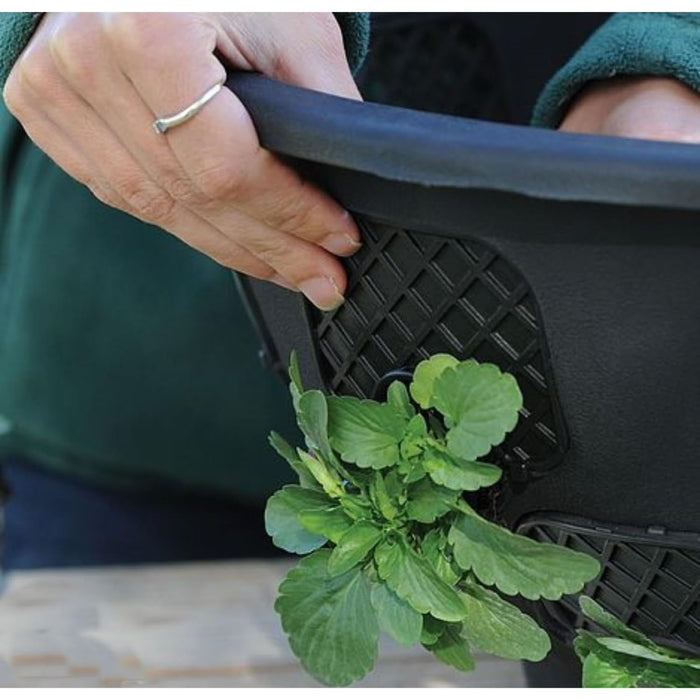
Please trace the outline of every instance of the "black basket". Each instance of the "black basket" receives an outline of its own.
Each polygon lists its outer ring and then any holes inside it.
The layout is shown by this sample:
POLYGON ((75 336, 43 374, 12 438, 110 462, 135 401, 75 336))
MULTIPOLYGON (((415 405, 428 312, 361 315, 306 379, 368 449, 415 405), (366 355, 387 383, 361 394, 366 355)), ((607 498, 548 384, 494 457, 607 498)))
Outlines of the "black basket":
MULTIPOLYGON (((700 149, 693 146, 567 134, 344 100, 283 85, 256 76, 238 75, 228 81, 250 111, 263 143, 331 193, 354 214, 363 232, 364 247, 348 263, 347 303, 332 313, 319 313, 298 295, 255 280, 241 282, 262 338, 266 363, 283 373, 292 348, 298 351, 306 384, 361 396, 380 396, 392 377, 408 374, 419 360, 437 351, 494 362, 517 377, 525 398, 517 428, 490 458, 504 467, 506 478, 481 506, 487 515, 532 536, 588 551, 604 563, 603 574, 587 591, 605 607, 662 642, 700 653, 698 534, 700 423, 700 274, 700 149)), ((538 613, 550 631, 569 642, 579 621, 570 599, 538 606, 538 613)), ((515 104, 496 84, 490 91, 495 118, 515 104)), ((377 58, 376 90, 389 85, 377 58)), ((461 33, 484 42, 482 33, 461 33)))

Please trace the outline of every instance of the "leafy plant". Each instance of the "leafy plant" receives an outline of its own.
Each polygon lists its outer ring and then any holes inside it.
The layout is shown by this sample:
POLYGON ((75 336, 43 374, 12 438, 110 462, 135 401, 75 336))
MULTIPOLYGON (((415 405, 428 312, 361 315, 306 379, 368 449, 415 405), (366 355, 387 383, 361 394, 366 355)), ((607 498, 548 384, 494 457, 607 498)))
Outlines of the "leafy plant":
POLYGON ((580 596, 579 604, 584 615, 608 632, 598 634, 579 629, 574 644, 575 651, 583 663, 583 674, 582 679, 584 687, 627 688, 658 687, 700 687, 700 658, 684 655, 672 649, 658 645, 642 633, 631 629, 587 596, 580 596))
POLYGON ((269 441, 296 473, 300 484, 286 486, 269 499, 265 514, 266 530, 278 547, 295 554, 306 554, 281 583, 275 606, 293 651, 310 674, 328 685, 347 685, 369 673, 375 663, 380 629, 403 645, 421 644, 443 662, 466 672, 474 667, 472 648, 513 659, 542 660, 550 649, 550 640, 538 624, 499 594, 554 599, 579 590, 599 572, 598 562, 585 554, 518 536, 478 515, 463 495, 493 485, 502 477, 498 466, 479 461, 515 427, 523 400, 515 379, 494 366, 440 354, 418 364, 409 389, 398 380, 389 387, 386 402, 343 396, 326 396, 318 390, 304 390, 295 356, 291 357, 290 388, 299 426, 304 434, 307 448, 295 450, 274 432, 269 441))

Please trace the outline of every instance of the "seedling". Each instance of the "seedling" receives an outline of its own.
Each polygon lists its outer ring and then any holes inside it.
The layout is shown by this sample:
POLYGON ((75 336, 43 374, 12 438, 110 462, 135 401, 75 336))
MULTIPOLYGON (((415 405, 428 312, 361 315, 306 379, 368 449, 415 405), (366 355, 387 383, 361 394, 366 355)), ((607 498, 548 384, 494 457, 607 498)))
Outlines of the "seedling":
POLYGON ((420 644, 444 663, 466 672, 474 668, 474 648, 509 659, 542 660, 550 650, 550 638, 536 622, 500 595, 552 600, 577 592, 599 573, 599 562, 585 554, 520 536, 478 514, 469 502, 469 495, 497 483, 503 474, 498 466, 481 461, 516 425, 523 400, 515 379, 494 365, 437 354, 417 365, 409 388, 397 380, 390 385, 385 402, 304 390, 295 356, 290 365, 290 389, 299 427, 305 436, 306 449, 294 449, 280 436, 272 432, 270 442, 297 474, 298 484, 285 486, 268 499, 265 518, 267 532, 280 549, 304 556, 281 583, 275 606, 292 649, 308 673, 325 684, 343 686, 364 677, 375 665, 380 629, 403 645, 420 644))

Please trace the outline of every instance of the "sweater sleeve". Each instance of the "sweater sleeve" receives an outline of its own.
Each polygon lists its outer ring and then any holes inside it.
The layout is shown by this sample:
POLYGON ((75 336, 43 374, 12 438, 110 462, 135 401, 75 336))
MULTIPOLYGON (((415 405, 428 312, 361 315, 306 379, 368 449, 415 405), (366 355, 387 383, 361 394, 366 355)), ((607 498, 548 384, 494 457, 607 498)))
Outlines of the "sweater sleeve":
POLYGON ((355 12, 353 13, 335 13, 336 20, 340 26, 343 37, 347 59, 353 74, 357 72, 361 66, 368 52, 370 33, 370 13, 364 12, 355 12))
POLYGON ((4 85, 12 67, 31 37, 43 13, 0 13, 0 88, 4 85))
MULTIPOLYGON (((12 67, 31 37, 43 13, 0 13, 0 88, 4 85, 12 67)), ((367 53, 369 40, 369 13, 357 12, 355 13, 336 13, 336 18, 341 28, 346 52, 351 69, 355 73, 361 65, 367 53)))
POLYGON ((568 63, 556 73, 545 87, 535 106, 531 124, 538 126, 556 128, 562 119, 570 102, 587 82, 623 75, 652 75, 673 77, 700 92, 700 13, 618 13, 612 17, 594 33, 568 63))

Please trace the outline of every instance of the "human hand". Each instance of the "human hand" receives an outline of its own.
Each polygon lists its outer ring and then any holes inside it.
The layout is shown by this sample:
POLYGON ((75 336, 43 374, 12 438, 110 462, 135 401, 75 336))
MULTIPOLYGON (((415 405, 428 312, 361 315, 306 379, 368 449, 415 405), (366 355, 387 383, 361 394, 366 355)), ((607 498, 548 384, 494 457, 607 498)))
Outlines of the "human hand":
POLYGON ((88 187, 101 201, 164 229, 229 268, 301 291, 319 308, 330 309, 342 304, 346 278, 337 256, 353 254, 359 246, 359 233, 349 214, 332 199, 261 147, 249 115, 231 90, 223 88, 195 117, 161 135, 151 127, 154 118, 179 112, 226 76, 220 57, 232 67, 256 71, 293 84, 356 99, 360 98, 346 61, 341 32, 332 14, 290 13, 48 13, 10 74, 3 95, 8 109, 17 118, 33 141, 70 175, 88 187))
POLYGON ((629 76, 594 82, 583 90, 573 103, 560 126, 562 131, 594 133, 643 139, 700 143, 700 95, 679 81, 667 77, 629 76))

